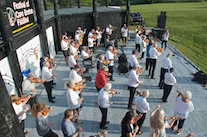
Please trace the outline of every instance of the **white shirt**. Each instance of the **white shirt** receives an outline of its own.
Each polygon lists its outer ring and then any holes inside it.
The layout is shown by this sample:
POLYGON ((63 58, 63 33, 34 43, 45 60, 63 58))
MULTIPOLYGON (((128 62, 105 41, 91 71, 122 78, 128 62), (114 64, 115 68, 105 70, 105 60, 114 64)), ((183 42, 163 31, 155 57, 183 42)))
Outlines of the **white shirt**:
POLYGON ((167 85, 174 85, 176 82, 177 84, 177 82, 175 78, 172 74, 172 73, 167 72, 166 74, 165 72, 164 83, 167 85))
POLYGON ((111 29, 108 27, 106 27, 106 34, 111 35, 112 33, 112 29, 111 29))
POLYGON ((79 75, 78 74, 73 68, 70 72, 69 76, 69 80, 72 79, 76 80, 75 81, 75 83, 77 83, 81 81, 82 81, 82 77, 79 75))
POLYGON ((187 102, 183 102, 182 99, 182 97, 177 97, 175 100, 175 115, 179 115, 178 116, 185 119, 186 117, 187 119, 188 114, 194 110, 194 106, 192 102, 190 100, 187 104, 187 102))
POLYGON ((129 62, 131 67, 133 67, 134 64, 139 64, 139 63, 137 59, 134 54, 131 54, 128 61, 129 62))
POLYGON ((36 83, 32 83, 31 81, 26 79, 26 81, 25 79, 22 83, 22 90, 24 95, 27 95, 34 94, 30 97, 34 97, 36 94, 36 92, 32 92, 31 90, 35 89, 36 85, 36 83))
POLYGON ((77 55, 77 49, 73 46, 70 44, 70 51, 74 50, 76 53, 75 55, 77 55))
POLYGON ((139 31, 137 28, 135 30, 136 33, 138 30, 138 34, 142 33, 141 32, 141 28, 139 31))
POLYGON ((146 42, 143 40, 141 40, 141 46, 142 52, 145 52, 146 50, 146 42))
POLYGON ((165 31, 163 40, 168 41, 169 35, 169 33, 166 33, 165 31), (168 34, 168 36, 166 35, 168 34))
MULTIPOLYGON (((24 110, 21 102, 18 106, 16 103, 12 103, 12 105, 16 114, 17 115, 23 111, 24 110)), ((18 116, 19 122, 20 124, 22 120, 26 119, 26 113, 23 113, 23 116, 22 114, 19 118, 18 116)))
POLYGON ((171 60, 167 57, 165 57, 164 59, 163 57, 161 68, 168 69, 172 68, 172 64, 171 60))
POLYGON ((79 108, 82 102, 78 102, 78 101, 80 98, 79 94, 75 91, 72 91, 72 90, 68 88, 67 91, 66 95, 67 93, 67 100, 69 109, 74 109, 79 108))
POLYGON ((42 71, 42 80, 47 80, 45 81, 49 82, 53 80, 53 78, 50 78, 54 75, 52 73, 48 68, 48 67, 43 66, 42 71))
POLYGON ((76 43, 79 39, 80 35, 76 34, 75 37, 75 38, 76 43))
POLYGON ((68 49, 68 44, 70 44, 64 41, 66 40, 62 40, 61 43, 61 47, 62 51, 67 51, 68 49))
POLYGON ((154 47, 151 47, 149 51, 150 58, 153 59, 157 59, 158 57, 159 55, 160 57, 161 53, 157 51, 154 47))
POLYGON ((128 29, 127 29, 124 27, 121 28, 122 36, 123 37, 127 37, 127 35, 128 29))
POLYGON ((110 106, 110 97, 112 97, 112 95, 107 93, 104 89, 103 87, 99 92, 98 95, 98 105, 102 108, 109 108, 110 106))
POLYGON ((138 95, 137 97, 136 95, 135 104, 136 102, 136 107, 137 111, 139 111, 141 113, 145 113, 149 111, 150 111, 150 107, 148 102, 147 102, 146 98, 142 98, 144 97, 138 95))
MULTIPOLYGON (((86 56, 89 56, 89 55, 86 51, 82 50, 81 53, 81 57, 82 55, 83 59, 86 59, 86 56)), ((87 57, 87 58, 88 58, 89 57, 87 57)))
POLYGON ((88 38, 88 47, 93 47, 93 39, 92 38, 88 38))
POLYGON ((75 36, 77 32, 85 34, 86 33, 82 30, 76 30, 75 34, 75 36))
POLYGON ((141 40, 140 36, 137 34, 135 36, 135 42, 136 44, 140 44, 141 40))
POLYGON ((70 55, 68 61, 69 67, 74 68, 74 65, 76 65, 76 61, 74 57, 75 56, 70 55))
POLYGON ((138 75, 134 69, 131 69, 130 73, 129 74, 129 78, 128 85, 131 87, 136 87, 134 88, 138 87, 139 84, 136 82, 139 82, 139 73, 138 75))
POLYGON ((110 61, 110 59, 114 59, 114 55, 111 51, 107 50, 106 55, 106 60, 109 60, 110 62, 109 66, 113 66, 114 64, 114 60, 110 61))
MULTIPOLYGON (((160 130, 160 134, 159 137, 166 137, 166 130, 165 130, 168 125, 168 122, 166 121, 165 120, 163 129, 160 130)), ((148 132, 148 137, 152 137, 152 135, 155 131, 151 126, 149 133, 148 132)), ((152 116, 151 114, 150 119, 152 116)))
POLYGON ((101 31, 96 30, 97 38, 97 39, 101 39, 102 37, 102 33, 104 33, 100 30, 101 31))

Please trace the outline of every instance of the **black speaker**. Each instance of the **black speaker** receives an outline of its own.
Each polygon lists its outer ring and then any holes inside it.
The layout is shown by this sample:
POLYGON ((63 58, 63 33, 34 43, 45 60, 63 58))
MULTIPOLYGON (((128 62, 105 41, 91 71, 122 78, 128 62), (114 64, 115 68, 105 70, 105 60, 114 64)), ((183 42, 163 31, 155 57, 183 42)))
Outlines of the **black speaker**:
POLYGON ((128 66, 127 68, 128 64, 127 62, 125 63, 119 63, 118 69, 120 73, 127 73, 128 71, 128 66))
POLYGON ((164 30, 166 22, 166 16, 167 18, 166 13, 165 11, 161 11, 161 13, 162 14, 158 15, 157 26, 159 28, 163 28, 164 30))
POLYGON ((160 39, 161 41, 162 39, 162 37, 165 32, 167 31, 165 30, 161 30, 156 33, 156 37, 160 39))
POLYGON ((207 83, 207 75, 203 72, 202 71, 198 71, 198 72, 194 74, 194 79, 191 80, 193 81, 197 81, 202 84, 203 84, 207 83))

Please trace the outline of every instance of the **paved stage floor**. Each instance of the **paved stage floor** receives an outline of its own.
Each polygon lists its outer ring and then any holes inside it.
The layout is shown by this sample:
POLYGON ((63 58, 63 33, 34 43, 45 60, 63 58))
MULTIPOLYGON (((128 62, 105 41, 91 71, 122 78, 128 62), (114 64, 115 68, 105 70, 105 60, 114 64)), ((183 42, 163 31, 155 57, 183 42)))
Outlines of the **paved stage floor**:
MULTIPOLYGON (((174 100, 177 95, 176 91, 188 90, 192 92, 192 96, 193 96, 191 100, 194 104, 195 110, 191 113, 189 115, 185 122, 182 132, 183 133, 178 136, 183 137, 192 131, 195 135, 195 137, 202 137, 207 136, 207 131, 206 129, 207 125, 206 120, 207 122, 207 93, 205 87, 201 86, 199 83, 191 81, 193 77, 192 73, 198 72, 187 60, 180 56, 179 52, 174 50, 168 42, 168 47, 161 55, 157 60, 157 64, 155 72, 156 80, 148 78, 148 71, 144 71, 140 76, 140 80, 144 81, 142 85, 137 88, 140 90, 147 89, 150 91, 150 96, 146 99, 150 104, 150 112, 148 112, 144 123, 141 131, 144 131, 144 134, 139 137, 144 137, 148 136, 148 132, 150 128, 149 118, 149 114, 159 103, 161 106, 169 116, 174 116, 174 100), (174 56, 171 57, 172 62, 175 69, 174 74, 176 78, 178 83, 174 85, 170 95, 168 99, 168 103, 164 103, 160 100, 164 91, 157 87, 159 80, 161 61, 168 53, 172 53, 174 56)), ((58 52, 57 56, 55 57, 57 65, 55 71, 57 75, 54 80, 57 84, 53 87, 53 94, 56 98, 54 104, 48 102, 47 95, 43 85, 38 87, 38 91, 42 93, 39 96, 40 102, 45 102, 48 106, 53 105, 53 109, 52 109, 50 114, 54 124, 55 131, 60 137, 64 137, 61 130, 61 122, 63 118, 64 111, 69 107, 67 107, 66 90, 63 86, 65 82, 69 81, 69 67, 65 65, 65 64, 62 52, 58 52)), ((112 100, 114 103, 108 110, 108 119, 111 123, 107 125, 108 127, 108 132, 107 137, 120 137, 121 133, 121 128, 120 124, 127 111, 128 111, 127 107, 129 95, 129 92, 127 88, 128 84, 128 75, 119 75, 117 67, 114 67, 114 77, 116 80, 115 82, 107 81, 113 84, 113 88, 114 88, 121 93, 113 96, 112 100)), ((93 69, 93 73, 92 82, 88 81, 85 83, 89 84, 83 89, 82 94, 84 99, 83 106, 83 111, 79 119, 83 121, 83 123, 79 125, 83 128, 83 135, 81 132, 80 137, 87 137, 91 135, 94 135, 103 130, 99 129, 99 124, 101 120, 101 113, 98 107, 97 102, 97 96, 98 94, 94 84, 95 81, 96 67, 93 69)), ((26 119, 26 129, 31 131, 27 135, 31 137, 38 137, 36 129, 35 120, 29 112, 26 119)), ((123 49, 128 58, 131 53, 131 51, 135 48, 134 39, 130 39, 127 45, 128 46, 123 49)), ((105 51, 103 47, 97 48, 97 53, 105 55, 105 51)), ((168 137, 176 137, 176 135, 169 130, 166 130, 168 137)), ((145 60, 139 60, 141 66, 144 68, 145 60)), ((122 46, 122 41, 118 43, 122 46)), ((79 62, 82 63, 82 57, 79 62)))

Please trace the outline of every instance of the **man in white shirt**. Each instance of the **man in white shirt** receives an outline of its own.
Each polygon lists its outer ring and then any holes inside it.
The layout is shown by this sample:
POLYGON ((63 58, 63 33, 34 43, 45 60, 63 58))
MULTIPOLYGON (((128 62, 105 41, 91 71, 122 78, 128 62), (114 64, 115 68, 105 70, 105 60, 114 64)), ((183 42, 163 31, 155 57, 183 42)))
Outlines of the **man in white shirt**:
POLYGON ((161 90, 163 87, 162 87, 164 83, 163 82, 165 73, 168 72, 169 69, 172 68, 172 63, 170 59, 172 55, 170 54, 172 53, 168 53, 166 57, 164 58, 163 58, 160 72, 160 80, 158 86, 158 88, 159 86, 161 90))
POLYGON ((93 35, 94 34, 90 33, 88 35, 88 46, 90 50, 94 51, 94 44, 97 44, 94 42, 93 35))
POLYGON ((54 77, 58 75, 56 74, 52 74, 52 72, 48 69, 50 68, 48 68, 50 64, 48 64, 50 63, 46 61, 43 63, 44 67, 42 69, 42 80, 44 80, 47 82, 44 82, 44 85, 48 95, 49 102, 54 103, 56 102, 51 99, 53 99, 56 97, 52 97, 52 85, 53 81, 52 83, 54 77))
POLYGON ((38 104, 39 102, 39 101, 36 91, 36 86, 38 86, 46 81, 43 80, 41 81, 42 80, 38 81, 37 81, 33 79, 37 77, 31 72, 27 74, 27 78, 22 82, 22 91, 24 95, 29 96, 27 95, 32 95, 30 99, 28 100, 28 104, 29 102, 31 109, 34 104, 38 104))
POLYGON ((75 57, 76 52, 77 51, 73 50, 71 51, 70 52, 70 56, 69 57, 68 64, 71 69, 72 70, 77 63, 75 57))
POLYGON ((167 99, 171 91, 172 87, 175 83, 177 83, 176 79, 173 74, 174 72, 174 68, 170 68, 169 72, 166 72, 164 78, 164 84, 163 97, 162 98, 163 102, 167 102, 167 99))
POLYGON ((81 68, 81 66, 80 65, 76 65, 75 64, 74 69, 71 70, 69 76, 69 81, 71 79, 75 80, 75 84, 81 84, 87 80, 85 79, 83 79, 78 73, 80 72, 81 68))
POLYGON ((138 33, 138 30, 135 34, 135 39, 136 51, 137 49, 139 53, 140 51, 140 47, 142 39, 141 40, 142 35, 138 33))
POLYGON ((129 63, 129 69, 131 70, 134 65, 135 64, 139 64, 139 61, 137 59, 139 55, 139 52, 137 50, 133 50, 131 55, 130 56, 128 61, 129 63))
POLYGON ((167 29, 165 33, 164 33, 162 37, 164 37, 161 44, 162 46, 163 49, 163 43, 165 43, 165 46, 164 51, 166 48, 169 36, 169 30, 167 29))
POLYGON ((141 128, 145 119, 146 115, 147 112, 151 110, 150 109, 149 103, 148 103, 146 98, 149 97, 149 93, 150 94, 148 90, 144 90, 142 93, 142 94, 137 91, 137 95, 135 100, 137 113, 139 114, 142 113, 143 115, 137 122, 138 127, 139 125, 139 129, 137 133, 139 135, 143 134, 144 133, 140 131, 141 128))
POLYGON ((129 30, 127 26, 126 25, 125 23, 121 29, 122 37, 123 44, 125 48, 128 40, 127 34, 129 30))
POLYGON ((84 60, 91 60, 91 65, 94 65, 96 63, 93 63, 94 57, 92 55, 93 52, 89 51, 87 53, 87 49, 86 46, 82 46, 81 56, 82 56, 84 60), (91 53, 88 53, 89 52, 91 53))
POLYGON ((65 63, 67 65, 68 65, 68 61, 69 53, 68 54, 69 50, 68 51, 69 47, 70 39, 67 39, 67 37, 64 37, 61 41, 61 48, 63 52, 65 63))
POLYGON ((118 58, 114 58, 116 54, 111 53, 113 52, 113 47, 111 46, 109 46, 107 51, 106 54, 106 60, 109 60, 110 62, 109 67, 108 65, 109 71, 110 74, 111 72, 111 76, 109 76, 109 77, 111 81, 115 81, 115 79, 113 79, 113 70, 114 60, 118 60, 118 58))
POLYGON ((134 95, 139 84, 143 83, 144 82, 139 80, 139 76, 143 70, 143 69, 141 70, 140 68, 142 67, 138 64, 134 64, 133 69, 132 68, 129 74, 129 77, 128 88, 130 92, 129 100, 128 105, 128 109, 129 109, 133 110, 132 106, 134 97, 134 95))
POLYGON ((79 33, 84 35, 86 33, 86 29, 83 30, 85 31, 81 30, 81 27, 79 26, 75 33, 75 36, 78 31, 79 33))
POLYGON ((157 51, 156 46, 156 44, 154 44, 153 47, 150 48, 149 51, 150 58, 149 63, 150 64, 149 75, 147 75, 153 79, 157 79, 154 77, 154 73, 156 65, 156 59, 159 58, 157 57, 161 55, 161 53, 157 51), (151 71, 152 68, 152 73, 151 71))
POLYGON ((113 31, 115 30, 113 28, 112 30, 112 25, 110 23, 107 28, 106 26, 106 31, 105 29, 106 35, 107 35, 111 36, 113 31))
MULTIPOLYGON (((100 124, 100 128, 105 129, 106 127, 104 126, 110 122, 105 120, 107 120, 107 113, 108 109, 113 103, 114 102, 110 102, 110 99, 114 93, 112 94, 111 95, 111 90, 112 84, 110 83, 106 83, 104 87, 105 88, 103 88, 99 91, 98 98, 98 105, 100 110, 102 114, 102 119, 100 124)), ((116 92, 115 94, 117 94, 116 92)))

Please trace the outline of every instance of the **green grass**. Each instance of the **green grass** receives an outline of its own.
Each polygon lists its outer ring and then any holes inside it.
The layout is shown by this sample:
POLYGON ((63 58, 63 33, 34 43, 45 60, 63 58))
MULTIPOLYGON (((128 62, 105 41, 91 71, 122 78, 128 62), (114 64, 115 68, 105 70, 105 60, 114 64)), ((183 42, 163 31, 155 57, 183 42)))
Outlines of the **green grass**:
MULTIPOLYGON (((207 2, 188 2, 184 3, 165 3, 149 4, 131 5, 130 7, 130 11, 139 11, 145 19, 148 27, 155 27, 157 24, 157 15, 161 13, 161 11, 166 11, 167 17, 166 25, 165 29, 169 29, 170 34, 170 38, 169 42, 174 46, 196 65, 198 65, 198 59, 197 55, 200 55, 200 63, 199 68, 207 74, 207 19, 207 2), (179 42, 179 43, 174 42, 174 38, 176 38, 179 42), (174 37, 173 39, 172 36, 174 37)), ((134 26, 130 26, 131 29, 135 29, 135 24, 134 26)), ((126 6, 121 6, 122 9, 126 9, 126 6)))

